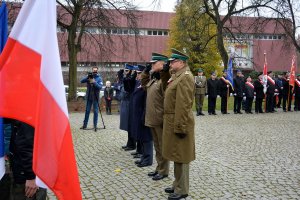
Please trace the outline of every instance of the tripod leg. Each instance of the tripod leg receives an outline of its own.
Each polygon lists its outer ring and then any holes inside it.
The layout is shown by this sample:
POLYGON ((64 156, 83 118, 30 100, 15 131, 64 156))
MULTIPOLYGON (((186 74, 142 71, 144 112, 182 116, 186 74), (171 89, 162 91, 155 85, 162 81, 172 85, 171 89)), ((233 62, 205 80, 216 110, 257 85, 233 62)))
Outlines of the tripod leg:
POLYGON ((103 127, 104 130, 105 128, 105 126, 102 114, 99 101, 99 97, 97 96, 95 92, 94 91, 94 95, 97 102, 98 110, 99 108, 100 116, 102 121, 103 127))

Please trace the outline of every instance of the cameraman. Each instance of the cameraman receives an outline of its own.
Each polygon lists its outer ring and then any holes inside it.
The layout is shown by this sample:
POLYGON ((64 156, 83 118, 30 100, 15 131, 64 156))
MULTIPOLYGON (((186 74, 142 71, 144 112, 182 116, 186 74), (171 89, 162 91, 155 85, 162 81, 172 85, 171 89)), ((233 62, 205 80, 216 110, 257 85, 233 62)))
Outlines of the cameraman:
POLYGON ((87 83, 86 102, 86 107, 85 116, 84 120, 83 125, 80 129, 86 129, 87 127, 89 116, 92 105, 93 105, 94 115, 93 124, 94 122, 94 130, 96 133, 97 129, 98 115, 99 97, 100 91, 103 85, 102 79, 100 75, 98 73, 98 67, 93 67, 92 69, 92 73, 89 73, 88 76, 84 77, 81 81, 81 83, 87 83))

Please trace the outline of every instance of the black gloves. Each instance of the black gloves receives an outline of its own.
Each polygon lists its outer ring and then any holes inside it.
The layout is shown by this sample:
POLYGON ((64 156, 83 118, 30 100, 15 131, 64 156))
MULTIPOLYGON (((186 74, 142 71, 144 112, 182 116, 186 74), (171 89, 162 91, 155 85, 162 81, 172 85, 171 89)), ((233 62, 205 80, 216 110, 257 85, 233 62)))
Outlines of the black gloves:
POLYGON ((177 137, 178 136, 181 140, 182 139, 186 137, 186 134, 182 133, 175 133, 177 137))
POLYGON ((155 78, 156 80, 160 80, 160 73, 158 72, 153 72, 151 76, 151 79, 155 78))
POLYGON ((169 61, 165 64, 164 65, 162 71, 166 72, 169 71, 170 67, 170 61, 169 61))
POLYGON ((144 71, 146 72, 144 73, 149 73, 152 68, 152 64, 151 63, 147 63, 144 71))

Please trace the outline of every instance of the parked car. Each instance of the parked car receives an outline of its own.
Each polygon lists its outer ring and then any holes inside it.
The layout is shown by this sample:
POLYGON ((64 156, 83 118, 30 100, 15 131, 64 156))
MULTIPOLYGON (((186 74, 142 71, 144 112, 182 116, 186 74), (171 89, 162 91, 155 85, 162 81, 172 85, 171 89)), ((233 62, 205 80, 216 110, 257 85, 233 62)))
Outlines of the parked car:
MULTIPOLYGON (((77 101, 81 101, 85 100, 86 94, 85 92, 81 92, 77 91, 76 94, 76 99, 77 101)), ((66 97, 67 99, 68 97, 69 86, 68 85, 64 85, 65 89, 66 97)))

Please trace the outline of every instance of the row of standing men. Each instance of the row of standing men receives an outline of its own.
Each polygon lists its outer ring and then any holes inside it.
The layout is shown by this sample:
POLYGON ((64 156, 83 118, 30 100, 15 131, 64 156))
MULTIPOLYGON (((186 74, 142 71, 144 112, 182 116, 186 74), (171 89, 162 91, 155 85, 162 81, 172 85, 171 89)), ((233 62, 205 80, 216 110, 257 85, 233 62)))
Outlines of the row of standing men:
POLYGON ((227 72, 225 69, 221 78, 217 79, 215 71, 211 74, 211 78, 207 80, 205 76, 203 76, 203 69, 198 69, 198 75, 194 77, 196 89, 195 98, 197 116, 204 115, 202 111, 205 95, 208 95, 208 115, 216 115, 215 109, 216 107, 216 101, 218 94, 221 98, 221 114, 229 114, 227 110, 227 103, 230 92, 234 97, 234 107, 233 109, 235 114, 243 114, 241 113, 243 99, 245 99, 245 103, 244 107, 247 114, 252 114, 252 104, 255 97, 255 113, 263 113, 263 99, 266 98, 266 112, 272 113, 277 111, 274 109, 282 107, 284 112, 291 111, 291 103, 294 95, 294 111, 300 111, 300 74, 298 74, 293 88, 289 83, 290 72, 286 72, 278 75, 278 78, 274 80, 272 71, 268 71, 267 83, 267 87, 264 92, 263 74, 259 76, 258 80, 253 82, 251 77, 249 75, 244 81, 244 76, 240 70, 237 70, 237 75, 233 80, 233 87, 227 78, 227 72))
POLYGON ((187 197, 189 192, 189 163, 195 159, 194 117, 192 110, 195 86, 194 85, 193 77, 186 63, 188 57, 184 54, 172 48, 172 54, 170 58, 161 54, 153 53, 151 62, 145 66, 138 66, 135 68, 127 64, 125 69, 118 72, 118 76, 122 81, 123 85, 121 95, 120 120, 120 129, 128 132, 128 140, 126 145, 122 147, 125 151, 136 150, 133 155, 140 159, 134 163, 139 167, 144 167, 152 165, 153 159, 153 144, 156 152, 155 156, 157 164, 155 171, 147 173, 155 182, 169 176, 169 162, 174 160, 174 175, 175 179, 172 186, 165 188, 165 192, 169 194, 168 199, 181 199, 187 197))

